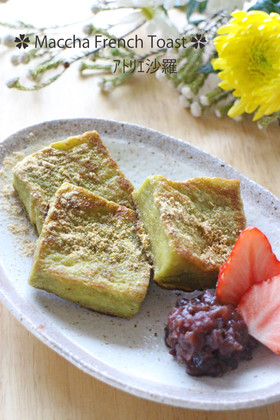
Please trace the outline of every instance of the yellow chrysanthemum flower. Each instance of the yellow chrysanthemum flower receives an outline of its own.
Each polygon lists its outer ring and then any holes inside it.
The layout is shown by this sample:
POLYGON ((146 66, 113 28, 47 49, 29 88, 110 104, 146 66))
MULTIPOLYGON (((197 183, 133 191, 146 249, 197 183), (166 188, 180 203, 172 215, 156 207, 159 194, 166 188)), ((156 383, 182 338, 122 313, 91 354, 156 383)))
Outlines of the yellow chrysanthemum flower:
POLYGON ((226 90, 234 90, 233 95, 240 99, 232 106, 228 113, 229 117, 236 117, 245 112, 248 113, 256 112, 253 119, 254 121, 260 118, 264 115, 269 115, 280 110, 280 15, 276 13, 267 14, 261 11, 253 11, 247 12, 240 11, 232 13, 233 18, 229 23, 218 30, 218 36, 213 40, 218 53, 218 58, 212 60, 212 65, 215 70, 221 70, 218 74, 222 81, 219 86, 226 90))

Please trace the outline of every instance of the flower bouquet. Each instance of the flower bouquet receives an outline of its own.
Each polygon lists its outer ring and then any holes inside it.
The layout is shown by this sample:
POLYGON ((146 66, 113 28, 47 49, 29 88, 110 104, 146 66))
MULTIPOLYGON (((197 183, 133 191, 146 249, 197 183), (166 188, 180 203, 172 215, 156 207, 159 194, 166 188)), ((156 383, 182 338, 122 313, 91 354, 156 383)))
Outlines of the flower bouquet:
POLYGON ((214 112, 218 118, 226 115, 239 121, 245 114, 252 114, 253 121, 257 121, 259 128, 266 128, 269 124, 280 120, 280 2, 273 0, 259 0, 255 2, 206 0, 100 0, 92 6, 90 20, 81 28, 81 35, 57 39, 50 36, 53 30, 64 30, 65 26, 60 26, 39 28, 23 22, 9 23, 0 23, 12 32, 2 36, 2 44, 14 51, 18 48, 18 53, 11 53, 11 61, 15 66, 22 65, 28 66, 28 71, 7 81, 7 87, 25 91, 41 89, 56 81, 60 77, 76 62, 80 63, 79 71, 81 75, 88 74, 99 75, 99 86, 106 93, 126 82, 137 73, 153 74, 161 80, 167 80, 178 90, 180 105, 190 109, 192 116, 199 117, 209 112, 214 112))

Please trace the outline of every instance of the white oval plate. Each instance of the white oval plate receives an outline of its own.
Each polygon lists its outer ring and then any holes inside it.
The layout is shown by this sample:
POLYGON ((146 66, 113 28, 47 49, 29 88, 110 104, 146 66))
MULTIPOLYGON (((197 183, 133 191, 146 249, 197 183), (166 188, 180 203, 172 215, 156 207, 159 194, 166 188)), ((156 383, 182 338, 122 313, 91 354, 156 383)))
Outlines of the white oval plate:
MULTIPOLYGON (((129 321, 103 315, 77 306, 46 292, 33 289, 26 283, 32 259, 20 255, 18 238, 6 228, 11 221, 10 217, 0 204, 0 244, 2 265, 0 276, 0 297, 4 304, 23 325, 46 344, 79 368, 93 376, 111 385, 138 396, 164 403, 183 407, 203 409, 234 409, 262 405, 280 399, 280 358, 260 345, 249 362, 241 362, 238 369, 227 374, 221 378, 196 378, 186 375, 184 366, 178 364, 169 353, 164 343, 164 328, 169 313, 177 298, 176 293, 162 290, 153 284, 149 286, 148 294, 138 315, 129 321)), ((242 187, 242 193, 248 225, 257 226, 267 235, 276 253, 280 257, 280 202, 276 197, 223 162, 184 142, 155 131, 131 124, 97 119, 75 119, 50 121, 24 129, 6 139, 0 146, 0 166, 5 156, 15 151, 30 153, 42 146, 69 136, 96 129, 128 178, 138 187, 147 175, 158 174, 177 180, 183 180, 196 176, 218 176, 228 178, 240 178, 242 187)))

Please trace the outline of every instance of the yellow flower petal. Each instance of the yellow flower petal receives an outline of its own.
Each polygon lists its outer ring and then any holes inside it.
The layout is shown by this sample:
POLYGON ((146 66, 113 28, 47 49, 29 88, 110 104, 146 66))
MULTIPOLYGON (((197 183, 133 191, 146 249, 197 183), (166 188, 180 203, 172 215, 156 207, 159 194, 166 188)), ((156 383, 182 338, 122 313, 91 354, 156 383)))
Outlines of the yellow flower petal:
POLYGON ((244 113, 245 110, 243 101, 241 100, 240 100, 234 104, 230 109, 228 112, 228 116, 232 117, 233 118, 237 117, 244 113))
POLYGON ((222 81, 219 85, 222 89, 229 90, 233 90, 233 94, 239 99, 229 111, 228 116, 235 117, 240 115, 244 112, 251 113, 257 110, 255 115, 254 120, 261 118, 264 115, 269 115, 280 110, 280 15, 276 13, 268 14, 262 11, 253 11, 249 12, 237 11, 232 13, 233 17, 228 24, 222 27, 218 31, 218 36, 213 40, 218 54, 218 58, 212 60, 212 65, 215 70, 221 70, 218 74, 222 81))
POLYGON ((264 114, 264 113, 261 107, 260 107, 255 114, 253 118, 253 121, 256 121, 261 118, 264 114))

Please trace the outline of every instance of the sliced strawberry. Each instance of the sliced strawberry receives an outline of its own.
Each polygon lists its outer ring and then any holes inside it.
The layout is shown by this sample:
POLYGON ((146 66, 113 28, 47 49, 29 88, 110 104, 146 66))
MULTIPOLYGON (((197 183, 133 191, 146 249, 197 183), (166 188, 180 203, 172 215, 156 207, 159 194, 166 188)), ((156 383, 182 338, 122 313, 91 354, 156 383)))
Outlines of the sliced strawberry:
POLYGON ((280 354, 280 275, 279 275, 271 279, 254 284, 242 297, 238 306, 237 305, 237 310, 243 318, 248 328, 249 334, 251 335, 270 349, 277 354, 280 354))
POLYGON ((254 284, 280 274, 280 264, 273 252, 270 244, 266 236, 258 229, 254 227, 248 227, 242 231, 236 242, 228 259, 220 268, 217 285, 217 295, 221 303, 237 305, 244 293, 254 284))

